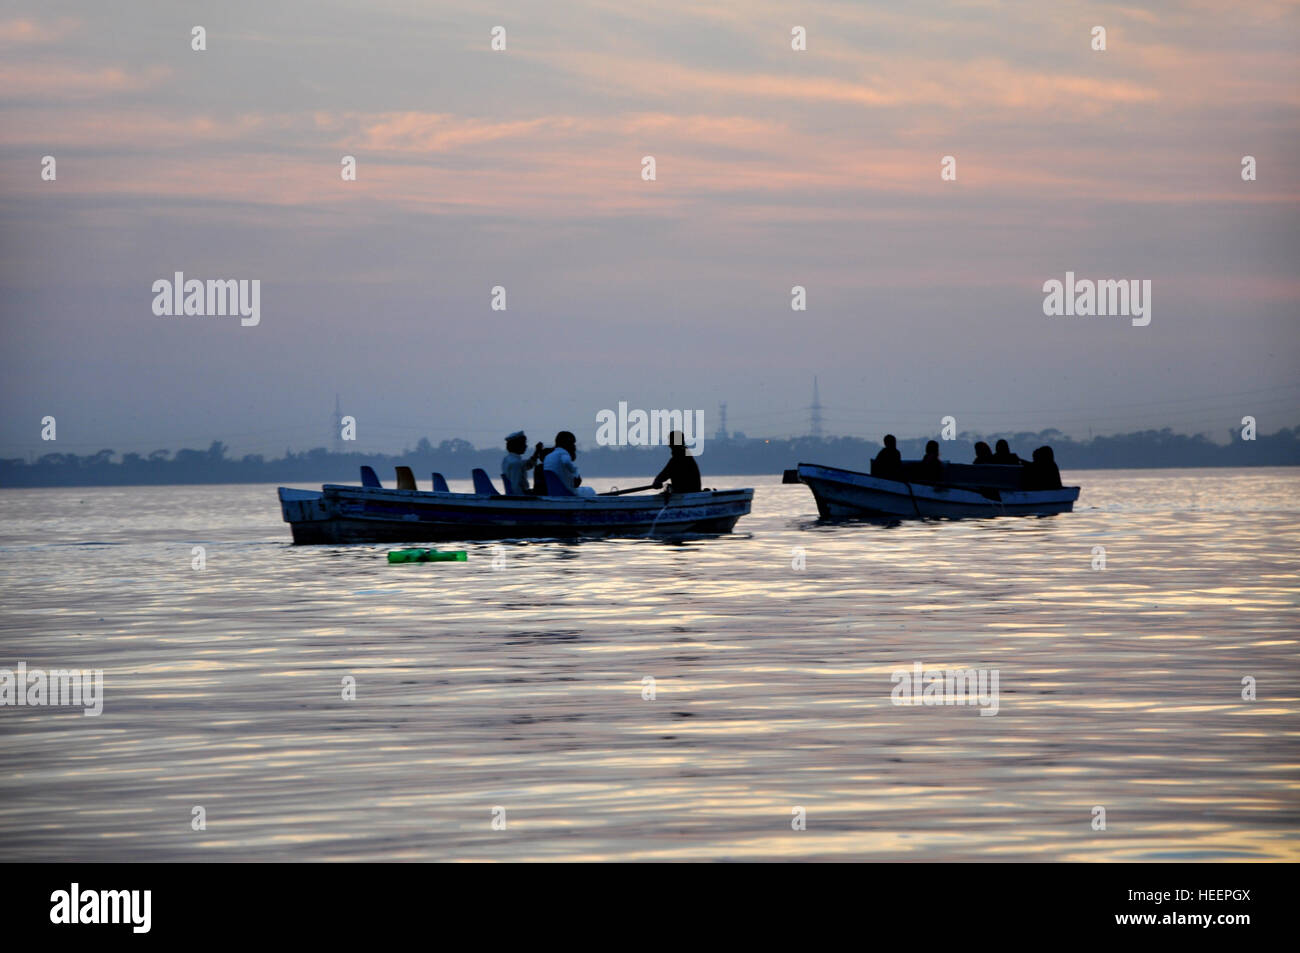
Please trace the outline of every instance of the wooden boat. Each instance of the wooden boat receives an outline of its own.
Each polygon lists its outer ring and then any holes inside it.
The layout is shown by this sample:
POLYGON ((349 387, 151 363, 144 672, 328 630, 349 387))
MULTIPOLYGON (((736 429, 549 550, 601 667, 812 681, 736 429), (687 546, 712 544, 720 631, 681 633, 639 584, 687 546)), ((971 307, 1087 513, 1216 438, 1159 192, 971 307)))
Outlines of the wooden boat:
MULTIPOLYGON (((659 493, 636 496, 530 496, 497 494, 486 474, 475 474, 475 485, 482 491, 473 493, 383 488, 368 467, 363 469, 363 486, 325 484, 319 492, 280 487, 278 491, 284 520, 290 524, 295 544, 440 541, 477 539, 665 536, 730 533, 739 518, 750 513, 753 489, 710 490, 694 493, 659 493)), ((399 477, 399 485, 415 485, 409 474, 399 477)), ((437 473, 432 485, 440 486, 437 473)))
POLYGON ((797 480, 810 486, 822 518, 862 517, 895 519, 912 518, 957 518, 1014 515, 1045 515, 1071 511, 1080 491, 1078 486, 1053 489, 1030 489, 1025 487, 1025 468, 1017 466, 979 465, 945 463, 942 484, 921 483, 907 479, 919 464, 905 460, 901 473, 890 479, 838 468, 800 463, 797 468, 797 480))

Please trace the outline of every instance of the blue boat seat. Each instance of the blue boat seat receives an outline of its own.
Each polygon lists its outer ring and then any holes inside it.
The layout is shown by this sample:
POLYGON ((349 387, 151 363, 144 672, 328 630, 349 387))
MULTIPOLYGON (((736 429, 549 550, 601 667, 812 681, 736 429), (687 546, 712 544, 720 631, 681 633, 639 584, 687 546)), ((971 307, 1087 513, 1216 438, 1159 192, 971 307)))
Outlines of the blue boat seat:
POLYGON ((471 474, 476 495, 495 496, 500 495, 495 488, 487 474, 482 468, 474 468, 471 474))
POLYGON ((380 481, 372 467, 363 464, 360 468, 362 484, 363 487, 383 488, 380 481))
POLYGON ((432 486, 434 492, 447 493, 451 492, 447 483, 443 475, 438 472, 432 472, 432 486))
POLYGON ((546 483, 546 495, 551 496, 576 496, 560 479, 554 472, 547 470, 543 470, 546 483))
POLYGON ((401 490, 418 490, 413 473, 410 467, 406 466, 396 466, 395 470, 397 482, 397 488, 401 490))

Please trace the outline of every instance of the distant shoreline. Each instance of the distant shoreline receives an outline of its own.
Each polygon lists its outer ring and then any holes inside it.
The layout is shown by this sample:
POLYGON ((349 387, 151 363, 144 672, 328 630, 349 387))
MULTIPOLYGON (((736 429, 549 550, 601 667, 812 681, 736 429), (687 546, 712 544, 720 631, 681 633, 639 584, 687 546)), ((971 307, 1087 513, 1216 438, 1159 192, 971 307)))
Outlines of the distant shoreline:
MULTIPOLYGON (((217 486, 288 485, 305 484, 315 486, 323 484, 340 484, 344 486, 359 484, 360 478, 355 474, 350 476, 323 477, 319 475, 310 477, 296 477, 291 480, 261 480, 255 477, 248 480, 190 480, 174 482, 146 481, 94 484, 90 482, 74 482, 67 484, 0 485, 0 490, 60 490, 115 489, 124 486, 217 486)), ((1250 471, 1254 469, 1282 469, 1300 467, 1300 463, 1257 463, 1228 467, 1219 464, 1205 465, 1168 465, 1164 467, 1061 467, 1061 473, 1093 473, 1126 469, 1150 469, 1155 472, 1164 469, 1225 469, 1229 471, 1250 471)), ((739 471, 706 473, 705 482, 723 477, 743 477, 766 476, 778 481, 782 471, 767 471, 739 471)), ((643 473, 587 473, 590 480, 619 480, 626 477, 654 477, 654 472, 643 473)), ((447 480, 469 482, 469 474, 445 473, 447 480)), ((386 477, 381 474, 380 478, 386 486, 396 486, 396 481, 392 474, 386 477)), ((428 478, 416 475, 418 484, 428 483, 428 478)), ((862 472, 867 473, 867 464, 863 464, 862 472)), ((429 489, 421 484, 420 489, 429 489)))
MULTIPOLYGON (((473 469, 481 468, 498 481, 504 449, 476 447, 459 438, 434 445, 427 440, 398 453, 331 452, 322 447, 269 460, 260 455, 230 458, 223 442, 215 441, 206 449, 157 450, 147 457, 133 453, 117 456, 110 448, 86 456, 50 452, 31 462, 21 459, 0 459, 0 488, 193 485, 357 483, 361 465, 372 466, 386 484, 394 482, 394 466, 410 466, 420 487, 429 485, 434 471, 451 480, 469 479, 473 469)), ((1037 446, 1051 445, 1061 470, 1166 469, 1236 469, 1265 466, 1300 466, 1300 427, 1244 440, 1234 430, 1230 443, 1218 444, 1201 435, 1176 434, 1168 429, 1074 440, 1056 432, 968 435, 941 442, 941 459, 964 462, 974 459, 973 442, 1007 439, 1015 452, 1027 459, 1037 446)), ((778 475, 802 462, 867 472, 880 444, 855 437, 729 438, 705 439, 698 460, 706 481, 710 475, 778 475)), ((590 479, 647 478, 658 472, 668 458, 667 447, 579 446, 578 465, 590 479)), ((905 459, 920 459, 927 438, 899 439, 899 449, 905 459)))
MULTIPOLYGON (((77 482, 15 484, 0 484, 0 490, 117 488, 146 486, 165 487, 190 486, 293 485, 318 486, 324 484, 354 485, 360 482, 358 473, 347 475, 323 476, 319 474, 285 479, 246 478, 242 479, 193 479, 181 481, 77 482)), ((1300 463, 1274 464, 1261 463, 1232 466, 1216 465, 1114 466, 1080 466, 1060 468, 1063 473, 1135 470, 1222 470, 1236 472, 1260 469, 1297 467, 1300 463)), ((713 472, 705 474, 705 482, 722 477, 743 477, 764 476, 780 479, 782 471, 778 469, 774 471, 768 470, 713 472)), ((625 473, 586 473, 590 480, 605 480, 643 477, 648 479, 654 475, 653 469, 641 472, 625 473)), ((444 476, 450 481, 470 481, 470 473, 445 472, 444 476)), ((379 477, 387 486, 395 486, 395 480, 391 472, 386 475, 381 472, 379 477)), ((417 483, 421 489, 428 489, 429 476, 417 474, 417 483)), ((861 472, 868 472, 869 462, 861 465, 861 472)))

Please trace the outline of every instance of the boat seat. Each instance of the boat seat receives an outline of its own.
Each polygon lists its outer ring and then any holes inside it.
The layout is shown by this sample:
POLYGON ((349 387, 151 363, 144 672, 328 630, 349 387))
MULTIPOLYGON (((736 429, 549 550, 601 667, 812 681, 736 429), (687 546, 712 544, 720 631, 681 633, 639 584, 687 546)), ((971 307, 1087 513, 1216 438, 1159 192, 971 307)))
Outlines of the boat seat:
POLYGON ((434 492, 447 493, 451 492, 447 483, 443 475, 438 472, 432 472, 432 486, 434 492))
POLYGON ((397 483, 397 488, 401 490, 414 490, 418 489, 411 468, 407 466, 396 466, 395 468, 397 483))
POLYGON ((555 473, 549 470, 543 470, 546 483, 546 495, 551 496, 576 496, 560 479, 555 473))
POLYGON ((471 474, 476 495, 493 496, 500 496, 487 474, 482 468, 474 468, 471 474))
POLYGON ((376 474, 372 467, 363 464, 360 468, 362 485, 364 487, 382 488, 382 484, 376 474))
POLYGON ((1021 465, 981 464, 948 464, 948 477, 954 484, 1001 489, 1020 490, 1026 488, 1025 483, 1027 468, 1021 465))

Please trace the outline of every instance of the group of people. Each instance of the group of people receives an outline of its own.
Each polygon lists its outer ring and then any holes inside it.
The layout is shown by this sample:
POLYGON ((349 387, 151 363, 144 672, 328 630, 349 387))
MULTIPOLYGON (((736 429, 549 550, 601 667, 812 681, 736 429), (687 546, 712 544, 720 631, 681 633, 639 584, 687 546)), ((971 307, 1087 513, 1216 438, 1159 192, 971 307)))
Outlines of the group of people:
POLYGON ((594 491, 587 487, 583 487, 580 472, 575 462, 578 453, 574 434, 566 430, 557 433, 553 447, 547 449, 540 440, 529 457, 522 456, 528 447, 527 435, 522 431, 516 431, 506 437, 506 454, 502 461, 501 472, 505 495, 546 495, 545 473, 549 470, 573 495, 594 496, 594 491), (533 474, 531 487, 529 472, 533 474))
MULTIPOLYGON (((581 474, 575 461, 578 454, 575 435, 567 430, 556 434, 553 448, 547 448, 539 441, 530 456, 523 457, 528 448, 527 435, 522 431, 516 431, 506 437, 506 454, 502 461, 501 473, 505 494, 510 495, 548 495, 547 472, 571 493, 581 496, 596 496, 594 490, 583 485, 581 474)), ((700 472, 694 457, 687 454, 684 434, 679 430, 669 434, 670 460, 654 479, 653 488, 659 488, 669 482, 674 493, 700 492, 701 486, 700 472)))
MULTIPOLYGON (((595 496, 594 490, 584 485, 576 460, 578 453, 574 433, 567 431, 558 432, 551 449, 538 442, 530 456, 524 457, 529 442, 524 431, 516 431, 506 437, 506 454, 502 461, 501 474, 506 495, 548 495, 548 473, 568 492, 581 496, 595 496)), ((999 439, 992 451, 984 441, 976 442, 974 465, 1024 466, 1023 488, 1028 489, 1060 489, 1062 484, 1052 449, 1046 445, 1033 451, 1032 461, 1023 460, 1011 450, 1006 439, 999 439)), ((682 431, 674 431, 669 435, 670 459, 652 482, 655 489, 669 483, 674 493, 700 492, 702 479, 695 458, 687 454, 682 431)), ((926 445, 924 457, 908 472, 909 482, 940 484, 945 482, 944 464, 939 455, 939 443, 931 439, 926 445)), ((872 476, 902 480, 904 475, 903 463, 894 434, 886 434, 882 449, 871 462, 872 476)))
POLYGON ((1008 443, 1005 439, 996 440, 996 451, 991 451, 987 443, 983 441, 977 442, 974 446, 975 455, 974 464, 1007 465, 1020 465, 1025 463, 1018 455, 1011 451, 1008 443))
MULTIPOLYGON (((1050 447, 1044 446, 1033 451, 1032 461, 1025 461, 1012 451, 1004 438, 996 441, 995 449, 991 450, 985 441, 975 443, 974 465, 1024 466, 1024 489, 1058 489, 1062 487, 1059 470, 1054 460, 1054 453, 1050 447)), ((887 434, 884 438, 884 447, 872 461, 871 474, 884 478, 901 478, 903 467, 895 435, 887 434)), ((926 445, 924 457, 913 471, 915 483, 944 483, 944 468, 939 456, 939 443, 931 439, 926 445)))

